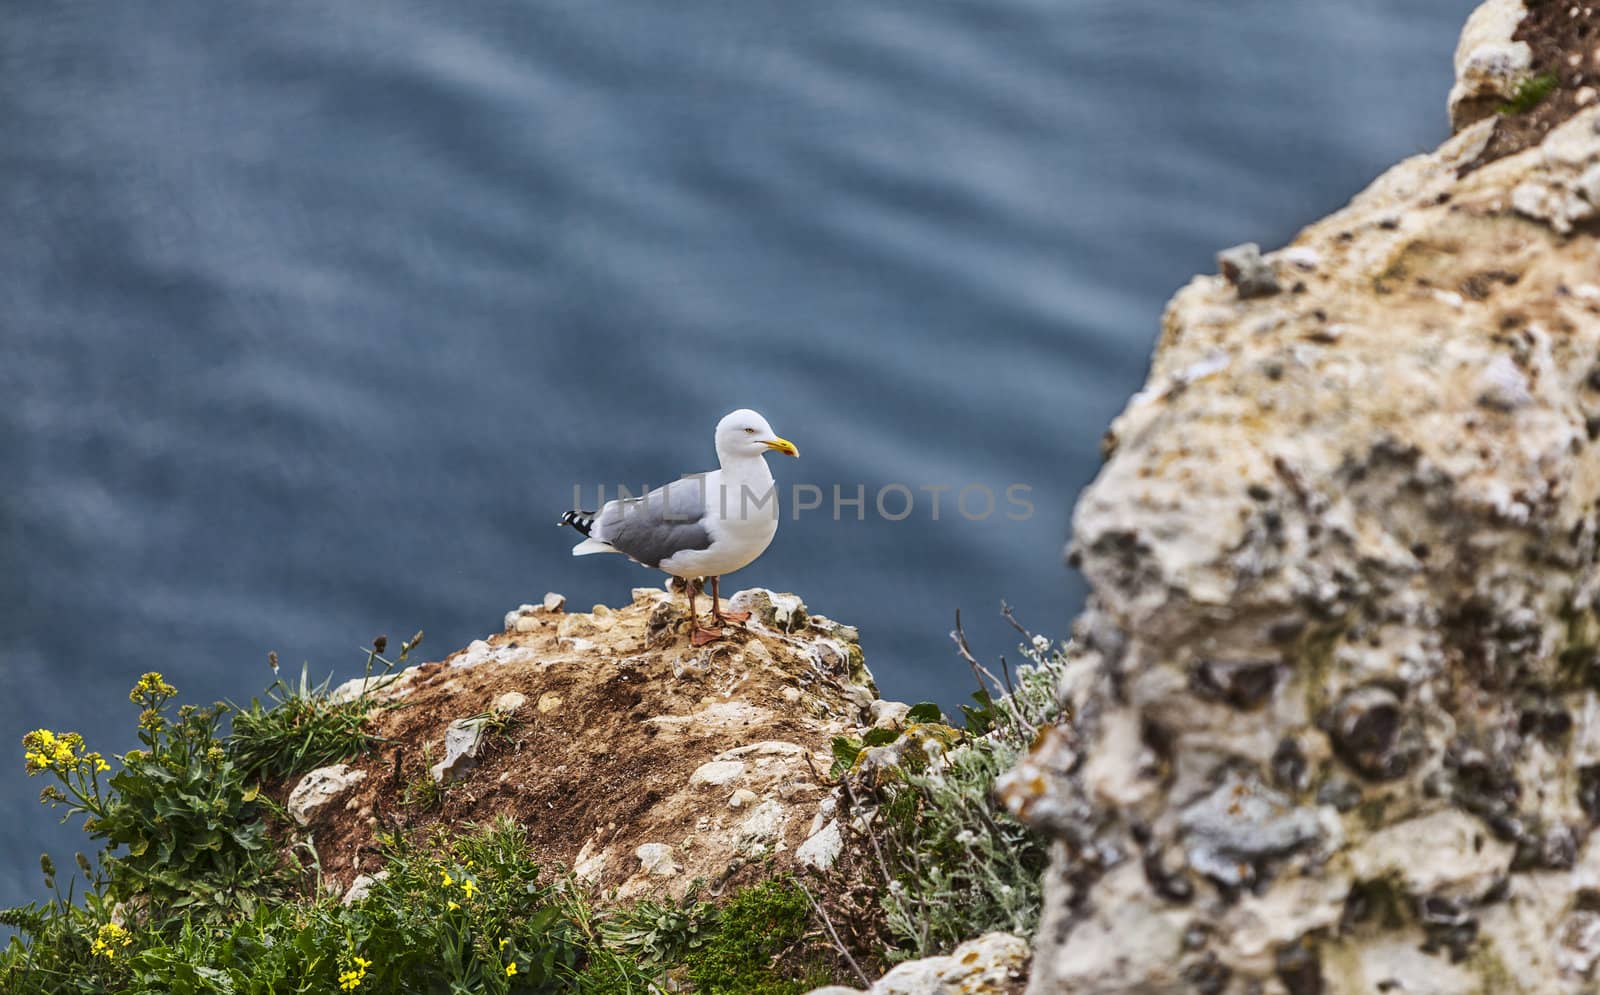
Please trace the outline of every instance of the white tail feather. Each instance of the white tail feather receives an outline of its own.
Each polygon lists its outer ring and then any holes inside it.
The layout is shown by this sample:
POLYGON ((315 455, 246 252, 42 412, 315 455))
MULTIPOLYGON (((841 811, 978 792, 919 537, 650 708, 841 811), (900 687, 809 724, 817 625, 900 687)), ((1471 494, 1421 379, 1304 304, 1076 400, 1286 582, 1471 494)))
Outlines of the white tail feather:
POLYGON ((572 549, 572 556, 579 556, 600 553, 615 553, 620 552, 605 541, 595 538, 587 538, 572 549))

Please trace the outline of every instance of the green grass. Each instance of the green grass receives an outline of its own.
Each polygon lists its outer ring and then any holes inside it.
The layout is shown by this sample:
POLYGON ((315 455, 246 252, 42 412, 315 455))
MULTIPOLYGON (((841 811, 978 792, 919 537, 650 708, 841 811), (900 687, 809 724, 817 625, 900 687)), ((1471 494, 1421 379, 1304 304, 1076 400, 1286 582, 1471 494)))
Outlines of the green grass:
POLYGON ((799 995, 833 981, 825 961, 818 955, 797 958, 797 962, 778 969, 781 958, 798 948, 810 928, 812 914, 808 899, 792 882, 782 879, 767 881, 737 894, 716 911, 715 928, 689 963, 689 977, 698 995, 799 995))
POLYGON ((1542 73, 1522 80, 1512 97, 1498 109, 1502 115, 1512 116, 1522 114, 1532 110, 1545 100, 1558 87, 1558 77, 1552 73, 1542 73))
POLYGON ((365 696, 338 702, 328 699, 328 679, 313 686, 304 667, 296 687, 278 679, 267 691, 269 705, 254 697, 247 708, 234 706, 229 746, 235 762, 246 775, 281 780, 366 753, 383 741, 366 729, 367 716, 375 705, 365 696))

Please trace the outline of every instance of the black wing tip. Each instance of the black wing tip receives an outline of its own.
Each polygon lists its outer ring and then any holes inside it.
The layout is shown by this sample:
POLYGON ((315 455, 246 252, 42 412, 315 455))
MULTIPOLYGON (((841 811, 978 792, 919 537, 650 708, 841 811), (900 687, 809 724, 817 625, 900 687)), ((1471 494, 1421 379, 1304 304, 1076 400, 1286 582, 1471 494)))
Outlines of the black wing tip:
POLYGON ((596 514, 597 513, 577 510, 569 510, 563 514, 558 522, 558 526, 570 526, 586 537, 590 536, 596 514))

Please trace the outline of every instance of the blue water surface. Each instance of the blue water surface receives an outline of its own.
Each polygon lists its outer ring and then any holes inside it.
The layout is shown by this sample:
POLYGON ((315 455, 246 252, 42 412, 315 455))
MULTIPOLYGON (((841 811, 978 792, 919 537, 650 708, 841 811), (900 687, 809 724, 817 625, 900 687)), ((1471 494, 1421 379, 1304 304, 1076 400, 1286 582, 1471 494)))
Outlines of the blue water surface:
POLYGON ((161 4, 11 3, 0 33, 0 792, 0 905, 40 896, 36 853, 86 845, 38 806, 16 742, 28 728, 79 729, 107 753, 134 745, 128 688, 143 670, 162 670, 190 701, 248 697, 269 683, 266 654, 348 678, 371 636, 425 630, 432 659, 498 627, 506 609, 560 590, 577 606, 618 602, 658 577, 617 557, 570 559, 573 533, 552 527, 578 484, 654 484, 712 464, 711 426, 732 407, 755 406, 804 452, 798 463, 771 457, 781 483, 866 489, 866 521, 822 509, 784 522, 771 551, 728 583, 800 592, 814 610, 855 624, 885 695, 953 706, 972 688, 946 637, 958 607, 980 655, 1014 654, 1016 638, 996 612, 1004 598, 1034 630, 1064 635, 1084 592, 1059 557, 1074 496, 1096 471, 1101 431, 1142 379, 1165 299, 1221 247, 1247 240, 1279 245, 1394 161, 1443 139, 1452 45, 1473 0, 1357 0, 1333 5, 1234 0, 756 0, 239 3, 174 0, 161 4), (919 499, 904 521, 879 519, 870 498, 897 482, 919 499), (996 493, 996 514, 973 522, 949 504, 963 486, 996 493), (1024 485, 1033 514, 1013 521, 1008 486, 1024 485), (937 522, 925 487, 951 487, 937 522))

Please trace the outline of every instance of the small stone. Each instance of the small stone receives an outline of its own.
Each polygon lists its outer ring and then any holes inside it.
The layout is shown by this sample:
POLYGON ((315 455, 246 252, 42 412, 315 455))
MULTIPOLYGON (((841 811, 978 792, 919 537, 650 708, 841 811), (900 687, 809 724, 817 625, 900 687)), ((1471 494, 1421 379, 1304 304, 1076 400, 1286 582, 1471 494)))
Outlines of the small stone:
POLYGON ((1190 670, 1190 685, 1199 697, 1224 702, 1234 708, 1244 710, 1258 708, 1269 700, 1278 683, 1280 667, 1277 661, 1267 660, 1224 661, 1220 660, 1201 660, 1190 670))
POLYGON ((1370 686, 1355 689, 1339 700, 1333 719, 1332 739, 1336 751, 1345 762, 1363 776, 1377 780, 1390 780, 1404 775, 1411 768, 1417 749, 1410 736, 1404 735, 1404 711, 1398 698, 1385 687, 1370 686))
POLYGON ((566 599, 564 595, 554 592, 549 592, 543 597, 542 608, 547 613, 561 613, 564 609, 566 599))
POLYGON ((1231 887, 1253 883, 1259 863, 1283 857, 1318 841, 1323 832, 1315 810, 1295 807, 1289 797, 1254 780, 1230 777, 1207 796, 1182 811, 1179 821, 1191 867, 1231 887))
POLYGON ((376 883, 386 879, 390 875, 386 869, 371 875, 363 874, 357 876, 341 899, 341 904, 347 906, 353 905, 365 898, 376 883))
POLYGON ((805 628, 809 619, 805 606, 798 596, 791 594, 780 594, 765 589, 756 588, 737 592, 727 601, 735 611, 751 611, 753 620, 782 632, 796 632, 805 628))
POLYGON ((1274 268, 1262 258, 1259 246, 1255 243, 1245 243, 1222 251, 1216 256, 1219 270, 1226 280, 1235 287, 1241 300, 1269 296, 1279 293, 1280 288, 1274 268))
POLYGON ((515 691, 508 691, 496 697, 491 706, 493 712, 500 715, 512 715, 526 705, 527 697, 522 693, 515 691))
POLYGON ((563 698, 555 692, 546 692, 540 695, 536 707, 540 713, 549 714, 559 709, 563 703, 563 698))
POLYGON ((485 721, 482 717, 454 720, 447 727, 444 739, 444 758, 429 769, 435 783, 446 784, 458 780, 477 765, 477 756, 484 737, 485 721))
POLYGON ((741 788, 734 791, 728 800, 728 807, 736 810, 754 804, 760 797, 753 791, 741 788))
POLYGON ((785 821, 785 811, 779 802, 769 799, 758 804, 739 826, 738 835, 741 850, 751 855, 767 851, 780 835, 785 821))
POLYGON ((1591 86, 1585 86, 1578 89, 1574 95, 1574 100, 1577 106, 1582 107, 1594 102, 1598 93, 1595 88, 1591 86))
POLYGON ((798 688, 790 687, 786 687, 780 692, 783 699, 792 704, 797 703, 801 700, 802 694, 798 688))
POLYGON ((880 729, 897 728, 905 725, 910 709, 909 705, 903 702, 880 700, 872 701, 868 708, 868 713, 875 727, 880 729))
POLYGON ((599 880, 605 868, 607 851, 602 847, 596 847, 597 840, 592 837, 587 840, 574 859, 573 874, 580 880, 592 883, 599 880))
POLYGON ((1479 391, 1478 404, 1496 410, 1509 412, 1532 403, 1533 397, 1529 390, 1526 376, 1509 357, 1501 355, 1494 358, 1484 370, 1478 379, 1479 391))
POLYGON ((542 626, 542 622, 538 618, 531 616, 522 616, 517 618, 508 628, 518 633, 527 633, 532 632, 538 629, 542 626))
POLYGON ((700 765, 692 774, 689 781, 690 786, 706 786, 721 787, 730 784, 745 773, 747 766, 744 762, 733 760, 727 761, 713 761, 700 765))
POLYGON ((827 823, 821 830, 804 841, 795 851, 795 861, 801 865, 821 871, 825 871, 832 867, 842 852, 843 844, 841 829, 836 819, 827 823))
POLYGON ((683 870, 673 859, 673 849, 669 845, 658 843, 645 843, 636 848, 635 855, 640 862, 642 870, 650 876, 663 878, 675 876, 683 870))
POLYGON ((342 763, 316 769, 306 774, 291 792, 286 807, 296 822, 303 826, 309 823, 315 812, 367 777, 366 771, 352 768, 347 764, 342 763))

